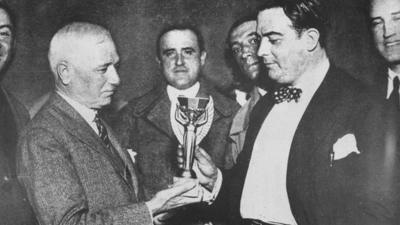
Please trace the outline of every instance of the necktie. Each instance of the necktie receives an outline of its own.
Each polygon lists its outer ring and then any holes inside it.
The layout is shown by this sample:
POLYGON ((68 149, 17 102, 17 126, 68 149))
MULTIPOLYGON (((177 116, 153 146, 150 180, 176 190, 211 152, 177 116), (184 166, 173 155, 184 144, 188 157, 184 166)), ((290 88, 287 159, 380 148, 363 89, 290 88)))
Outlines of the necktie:
POLYGON ((302 91, 301 89, 289 86, 282 86, 280 87, 274 91, 274 102, 278 104, 285 101, 289 102, 292 100, 294 100, 296 102, 298 102, 299 97, 300 98, 302 91))
POLYGON ((393 80, 393 88, 392 92, 389 97, 389 101, 392 103, 399 109, 400 105, 400 101, 399 90, 400 82, 398 77, 396 76, 393 80))
POLYGON ((125 164, 112 145, 108 136, 108 133, 106 128, 104 124, 97 114, 93 122, 95 122, 99 132, 99 136, 109 151, 109 152, 112 156, 114 161, 119 164, 125 166, 124 175, 125 180, 131 185, 132 185, 132 177, 130 172, 128 168, 125 164))

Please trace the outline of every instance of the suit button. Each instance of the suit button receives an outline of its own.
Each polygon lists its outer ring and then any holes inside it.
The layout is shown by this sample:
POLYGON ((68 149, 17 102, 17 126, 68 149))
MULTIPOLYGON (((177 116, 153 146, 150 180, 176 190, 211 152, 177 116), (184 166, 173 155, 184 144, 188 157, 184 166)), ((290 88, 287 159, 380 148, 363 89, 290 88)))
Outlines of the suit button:
POLYGON ((8 182, 9 180, 8 176, 4 176, 3 179, 5 182, 8 182))

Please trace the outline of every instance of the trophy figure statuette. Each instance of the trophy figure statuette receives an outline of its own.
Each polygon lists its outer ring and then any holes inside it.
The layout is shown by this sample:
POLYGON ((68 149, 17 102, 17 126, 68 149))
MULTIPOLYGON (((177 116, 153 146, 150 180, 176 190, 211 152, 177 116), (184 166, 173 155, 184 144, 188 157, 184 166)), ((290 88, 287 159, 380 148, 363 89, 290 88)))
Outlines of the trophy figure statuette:
POLYGON ((171 123, 175 134, 183 147, 183 167, 179 172, 178 176, 186 178, 197 178, 194 172, 192 169, 195 149, 197 144, 206 136, 212 123, 213 111, 212 98, 210 103, 210 98, 196 97, 189 97, 179 96, 175 112, 174 120, 173 122, 171 117, 171 123), (212 114, 210 119, 210 113, 212 114))

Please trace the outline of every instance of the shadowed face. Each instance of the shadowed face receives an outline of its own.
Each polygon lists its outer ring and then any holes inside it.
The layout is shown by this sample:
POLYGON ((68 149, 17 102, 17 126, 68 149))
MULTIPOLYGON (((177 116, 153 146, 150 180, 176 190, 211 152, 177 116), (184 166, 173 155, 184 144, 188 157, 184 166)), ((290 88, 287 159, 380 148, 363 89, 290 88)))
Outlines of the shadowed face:
POLYGON ((389 64, 400 64, 400 0, 373 0, 371 3, 371 9, 370 13, 372 30, 376 47, 380 53, 385 59, 389 64))
POLYGON ((111 98, 120 82, 120 79, 116 69, 116 65, 119 61, 119 57, 116 51, 114 43, 109 37, 104 36, 96 39, 90 38, 85 38, 75 41, 80 42, 75 45, 78 48, 71 62, 71 71, 70 92, 74 99, 92 109, 99 109, 111 103, 111 98))
POLYGON ((13 44, 14 34, 12 31, 12 25, 9 16, 5 10, 4 9, 0 9, 0 71, 2 71, 6 65, 7 65, 11 58, 13 44))
POLYGON ((230 42, 231 50, 233 54, 235 60, 242 72, 248 79, 253 80, 257 80, 260 70, 260 64, 258 59, 257 52, 259 45, 259 41, 260 39, 256 31, 257 23, 254 19, 254 21, 247 21, 243 23, 237 27, 233 30, 230 36, 230 42))
POLYGON ((295 84, 298 79, 303 73, 305 70, 307 49, 303 35, 298 33, 293 27, 292 23, 288 17, 285 14, 282 8, 272 8, 261 11, 258 15, 257 22, 257 32, 261 37, 261 41, 257 56, 261 57, 266 67, 268 75, 270 78, 278 83, 285 84, 295 84))
POLYGON ((197 36, 191 30, 172 30, 163 35, 160 40, 160 50, 159 54, 160 56, 159 63, 162 69, 163 74, 170 85, 178 89, 187 89, 196 83, 199 77, 200 71, 205 62, 206 54, 204 51, 200 51, 197 36))

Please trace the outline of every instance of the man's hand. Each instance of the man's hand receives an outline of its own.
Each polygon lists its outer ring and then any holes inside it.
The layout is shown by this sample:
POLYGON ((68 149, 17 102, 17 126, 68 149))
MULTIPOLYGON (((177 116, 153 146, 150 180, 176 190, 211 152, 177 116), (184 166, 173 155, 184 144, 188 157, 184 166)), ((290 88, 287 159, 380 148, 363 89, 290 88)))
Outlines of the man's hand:
MULTIPOLYGON (((217 169, 211 158, 205 150, 199 147, 197 147, 195 151, 194 159, 193 168, 200 183, 202 185, 209 191, 212 191, 218 174, 217 169)), ((177 151, 177 158, 178 164, 180 168, 183 168, 183 147, 179 144, 177 151)))
POLYGON ((190 204, 200 202, 202 197, 188 197, 184 195, 185 193, 199 187, 195 180, 191 179, 187 179, 181 178, 169 188, 158 192, 153 198, 146 203, 153 216, 157 216, 156 215, 178 207, 190 204))
POLYGON ((211 158, 205 150, 199 147, 195 149, 195 158, 193 166, 193 170, 194 170, 200 183, 201 184, 207 189, 211 192, 213 190, 215 182, 216 182, 218 174, 218 170, 216 166, 213 162, 211 158))

